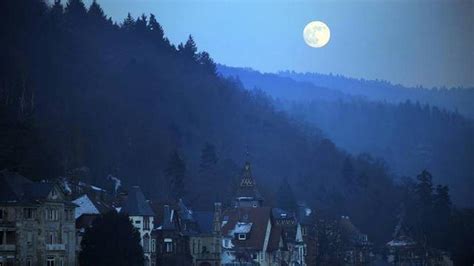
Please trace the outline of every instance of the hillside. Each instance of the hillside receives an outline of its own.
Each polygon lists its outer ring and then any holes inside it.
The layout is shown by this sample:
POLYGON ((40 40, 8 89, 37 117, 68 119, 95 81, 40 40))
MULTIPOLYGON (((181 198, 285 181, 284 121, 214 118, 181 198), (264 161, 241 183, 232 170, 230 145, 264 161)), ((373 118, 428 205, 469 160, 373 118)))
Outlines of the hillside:
POLYGON ((458 113, 447 111, 440 107, 433 105, 420 104, 412 99, 402 101, 401 95, 410 96, 404 92, 409 88, 400 88, 400 95, 397 87, 389 86, 394 95, 399 95, 398 101, 375 101, 378 96, 368 97, 348 93, 351 89, 363 91, 365 84, 372 84, 368 87, 367 96, 372 90, 387 91, 388 84, 376 82, 364 82, 321 75, 322 84, 329 87, 317 86, 307 81, 298 81, 291 79, 289 75, 265 74, 249 69, 234 68, 219 66, 220 73, 225 76, 238 77, 245 87, 251 90, 255 88, 262 90, 276 99, 275 103, 277 107, 286 110, 300 121, 308 122, 321 129, 323 133, 341 147, 353 153, 361 153, 366 152, 385 159, 392 172, 398 176, 414 176, 424 169, 430 169, 438 183, 448 184, 453 192, 453 197, 456 203, 470 206, 474 204, 470 193, 474 188, 473 177, 474 169, 472 163, 474 156, 474 123, 458 113), (341 91, 338 86, 348 86, 341 91), (341 79, 348 84, 339 83, 341 79))
POLYGON ((7 168, 38 179, 74 176, 99 185, 110 174, 121 179, 125 187, 140 184, 149 198, 154 199, 182 196, 195 208, 212 208, 212 201, 221 200, 227 203, 232 194, 233 185, 245 160, 251 161, 255 177, 268 204, 274 203, 276 187, 284 177, 288 178, 300 200, 319 210, 323 209, 336 215, 347 214, 377 244, 389 240, 396 221, 396 209, 401 195, 382 162, 367 155, 350 155, 338 148, 316 128, 292 119, 274 107, 270 99, 260 92, 248 92, 235 80, 219 77, 215 72, 215 65, 207 52, 199 52, 191 36, 184 44, 174 45, 168 42, 160 25, 152 15, 136 19, 129 16, 119 26, 107 18, 96 2, 88 10, 80 0, 70 0, 64 8, 59 2, 48 8, 42 1, 26 1, 2 1, 0 8, 0 31, 9 40, 1 43, 0 83, 2 87, 0 98, 0 168, 7 168))

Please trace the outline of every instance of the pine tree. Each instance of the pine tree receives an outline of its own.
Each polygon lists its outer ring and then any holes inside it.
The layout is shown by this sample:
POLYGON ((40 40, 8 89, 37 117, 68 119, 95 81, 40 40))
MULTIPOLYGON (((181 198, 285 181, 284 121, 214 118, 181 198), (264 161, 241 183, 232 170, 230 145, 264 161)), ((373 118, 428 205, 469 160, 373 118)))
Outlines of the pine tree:
POLYGON ((152 37, 151 37, 154 42, 159 44, 165 41, 164 36, 164 32, 162 27, 158 22, 154 14, 150 14, 150 18, 149 18, 147 27, 152 37))
POLYGON ((171 155, 166 168, 164 172, 168 180, 169 188, 170 188, 171 196, 174 200, 179 200, 177 199, 183 198, 185 190, 185 184, 186 166, 184 161, 179 155, 177 151, 175 151, 171 155))
POLYGON ((216 72, 216 67, 215 63, 207 52, 204 51, 204 52, 199 53, 197 56, 197 60, 200 65, 202 65, 205 70, 206 71, 214 75, 216 72))
POLYGON ((350 156, 348 156, 344 159, 342 171, 342 176, 347 186, 351 186, 353 184, 354 180, 355 173, 353 165, 350 156))
POLYGON ((130 32, 134 31, 136 22, 135 21, 129 12, 127 16, 124 20, 121 26, 122 29, 128 32, 130 32))
POLYGON ((135 27, 135 31, 139 34, 144 35, 147 31, 147 18, 145 14, 143 14, 136 20, 135 27))
POLYGON ((449 226, 451 219, 451 202, 449 194, 449 190, 448 186, 437 185, 436 191, 433 197, 433 214, 435 221, 433 229, 433 245, 438 248, 446 250, 449 246, 449 242, 446 240, 450 237, 449 226))
POLYGON ((98 1, 94 0, 89 8, 88 12, 87 13, 94 23, 103 23, 107 21, 106 15, 105 15, 103 10, 97 2, 98 1))
POLYGON ((432 206, 433 194, 433 187, 432 176, 425 168, 417 177, 418 183, 416 187, 416 192, 420 201, 420 203, 424 206, 422 207, 428 208, 432 206))
POLYGON ((85 5, 82 0, 68 0, 68 2, 66 5, 65 12, 70 18, 74 19, 78 19, 83 18, 86 16, 87 12, 85 5))
POLYGON ((292 189, 290 184, 289 183, 287 177, 283 178, 279 188, 276 195, 277 197, 277 206, 287 211, 295 211, 297 207, 297 203, 292 189))
POLYGON ((190 34, 188 38, 188 39, 184 45, 182 44, 181 43, 178 47, 179 52, 185 56, 187 58, 191 59, 195 61, 197 58, 197 47, 195 42, 192 36, 190 34))
POLYGON ((415 230, 416 237, 419 243, 425 248, 431 243, 433 228, 434 221, 433 212, 433 189, 432 176, 427 170, 423 170, 417 177, 418 182, 415 188, 415 192, 417 196, 418 203, 417 206, 419 210, 418 215, 418 221, 417 226, 415 230))

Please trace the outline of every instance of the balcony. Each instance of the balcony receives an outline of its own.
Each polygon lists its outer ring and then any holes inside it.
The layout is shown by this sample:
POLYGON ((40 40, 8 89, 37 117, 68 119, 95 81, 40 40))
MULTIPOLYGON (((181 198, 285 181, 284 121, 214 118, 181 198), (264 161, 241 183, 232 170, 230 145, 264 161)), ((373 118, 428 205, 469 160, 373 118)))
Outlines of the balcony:
POLYGON ((15 251, 16 249, 16 245, 12 244, 2 244, 4 245, 0 245, 0 251, 15 251))
POLYGON ((65 244, 46 244, 46 250, 51 251, 60 251, 65 250, 65 244))

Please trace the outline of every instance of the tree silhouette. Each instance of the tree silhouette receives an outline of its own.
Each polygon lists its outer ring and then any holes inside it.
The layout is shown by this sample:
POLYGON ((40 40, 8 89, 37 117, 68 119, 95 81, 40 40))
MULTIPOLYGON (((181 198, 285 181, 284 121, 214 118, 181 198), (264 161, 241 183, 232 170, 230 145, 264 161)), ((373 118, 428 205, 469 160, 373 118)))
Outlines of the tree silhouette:
POLYGON ((168 164, 165 170, 165 174, 167 178, 171 193, 171 197, 176 200, 183 198, 185 190, 185 185, 186 165, 183 159, 179 155, 177 151, 174 151, 171 155, 169 159, 168 164))
POLYGON ((79 254, 79 259, 80 265, 86 265, 107 266, 111 265, 124 266, 128 265, 135 266, 143 265, 144 261, 143 252, 140 242, 140 237, 139 232, 135 229, 126 215, 112 211, 98 217, 94 221, 91 227, 86 229, 84 236, 81 242, 81 250, 79 254))

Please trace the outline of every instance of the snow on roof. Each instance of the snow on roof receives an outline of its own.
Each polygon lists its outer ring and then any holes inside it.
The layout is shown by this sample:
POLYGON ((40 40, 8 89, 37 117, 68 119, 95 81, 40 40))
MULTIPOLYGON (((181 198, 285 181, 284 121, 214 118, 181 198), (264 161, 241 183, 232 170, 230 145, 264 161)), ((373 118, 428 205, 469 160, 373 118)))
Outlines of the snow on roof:
POLYGON ((75 220, 83 214, 100 214, 100 213, 93 203, 86 194, 82 196, 73 201, 71 201, 79 206, 75 210, 75 220))
POLYGON ((94 190, 99 191, 106 191, 104 189, 91 185, 90 187, 94 190))
POLYGON ((396 240, 392 240, 387 243, 388 246, 393 247, 410 246, 415 244, 415 242, 411 240, 402 240, 394 239, 396 240))
POLYGON ((231 231, 233 235, 234 234, 245 234, 250 232, 252 227, 252 224, 254 223, 251 223, 237 222, 233 230, 231 231))

